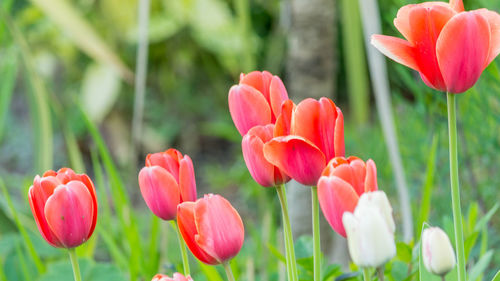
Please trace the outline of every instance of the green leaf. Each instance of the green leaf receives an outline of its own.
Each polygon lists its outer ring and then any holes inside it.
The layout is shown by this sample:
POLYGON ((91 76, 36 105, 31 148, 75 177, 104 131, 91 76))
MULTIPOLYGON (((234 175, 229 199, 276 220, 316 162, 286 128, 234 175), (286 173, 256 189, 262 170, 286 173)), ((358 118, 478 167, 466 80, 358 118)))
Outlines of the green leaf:
POLYGON ((496 274, 491 281, 500 281, 500 269, 496 274))
POLYGON ((205 275, 207 277, 208 281, 224 281, 224 279, 223 279, 215 268, 216 267, 206 265, 201 262, 199 262, 199 264, 200 268, 205 275))
MULTIPOLYGON (((421 201, 418 209, 420 210, 419 214, 417 227, 417 231, 422 229, 424 222, 428 220, 431 204, 432 195, 432 191, 434 184, 434 180, 436 159, 437 145, 439 141, 439 135, 434 135, 431 146, 429 156, 427 160, 427 164, 426 175, 425 183, 422 189, 421 201)), ((417 233, 417 241, 419 238, 421 233, 417 233)))
POLYGON ((2 60, 0 60, 0 143, 4 134, 4 129, 11 99, 13 93, 17 75, 17 57, 16 52, 12 49, 6 49, 6 51, 2 53, 2 60))
POLYGON ((476 224, 474 228, 475 231, 481 231, 483 227, 487 224, 498 209, 500 206, 499 202, 498 204, 497 202, 488 212, 488 213, 481 218, 476 224))
POLYGON ((407 244, 403 242, 397 242, 397 259, 398 259, 406 263, 410 263, 412 260, 412 248, 407 244))
POLYGON ((484 273, 491 261, 493 256, 493 250, 489 250, 491 251, 486 252, 486 254, 482 256, 474 266, 470 269, 469 274, 469 279, 467 280, 473 281, 477 280, 479 276, 483 273, 484 273))

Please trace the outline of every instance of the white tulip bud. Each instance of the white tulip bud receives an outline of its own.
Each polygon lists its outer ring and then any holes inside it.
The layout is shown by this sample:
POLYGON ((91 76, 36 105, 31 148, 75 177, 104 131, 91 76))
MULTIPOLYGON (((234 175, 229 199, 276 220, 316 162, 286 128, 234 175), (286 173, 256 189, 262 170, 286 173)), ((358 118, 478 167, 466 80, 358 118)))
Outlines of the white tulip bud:
POLYGON ((376 191, 362 194, 354 213, 345 212, 343 216, 343 223, 346 231, 350 255, 354 263, 361 267, 379 267, 396 255, 396 247, 394 237, 395 226, 392 214, 392 209, 386 195, 383 191, 376 191))
POLYGON ((437 275, 446 275, 454 267, 456 263, 454 251, 449 238, 445 232, 440 227, 432 227, 424 230, 422 236, 422 254, 425 267, 430 272, 437 275))

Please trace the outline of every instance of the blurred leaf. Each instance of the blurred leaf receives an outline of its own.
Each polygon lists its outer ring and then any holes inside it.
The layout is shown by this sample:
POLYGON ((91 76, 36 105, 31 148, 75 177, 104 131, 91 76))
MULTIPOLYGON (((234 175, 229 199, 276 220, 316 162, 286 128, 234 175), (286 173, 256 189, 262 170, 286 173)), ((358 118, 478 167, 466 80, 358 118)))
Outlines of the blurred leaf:
POLYGON ((282 253, 273 245, 269 243, 267 243, 267 246, 268 248, 274 256, 284 263, 286 263, 286 260, 282 253))
MULTIPOLYGON (((420 210, 419 214, 417 227, 417 231, 421 230, 425 221, 428 221, 430 211, 432 195, 432 190, 434 186, 434 180, 437 149, 438 145, 439 139, 438 135, 434 135, 428 156, 425 183, 422 189, 421 201, 418 209, 420 210)), ((416 233, 417 241, 420 237, 420 233, 416 233)))
POLYGON ((134 77, 133 73, 107 44, 102 39, 86 19, 81 16, 76 8, 71 3, 66 0, 30 0, 37 6, 67 34, 82 51, 97 61, 103 64, 112 66, 120 75, 125 80, 130 83, 133 83, 134 77))
POLYGON ((412 250, 410 246, 403 242, 397 242, 397 258, 402 261, 406 263, 410 263, 412 260, 412 250))
POLYGON ((216 267, 206 265, 199 261, 198 263, 200 267, 200 268, 207 278, 208 281, 224 281, 224 279, 223 279, 215 268, 216 267))
POLYGON ((344 281, 358 279, 356 278, 362 274, 359 272, 352 272, 350 273, 346 273, 341 275, 334 280, 337 281, 344 281))
POLYGON ((118 74, 115 70, 107 65, 101 64, 92 64, 87 67, 85 72, 82 84, 81 103, 82 106, 92 120, 97 123, 100 123, 112 108, 118 98, 121 86, 118 74))
MULTIPOLYGON (((125 277, 115 265, 102 263, 98 264, 89 259, 79 258, 79 263, 83 281, 121 281, 126 280, 125 277)), ((47 273, 41 276, 40 281, 73 281, 73 271, 69 260, 63 260, 65 261, 60 261, 49 264, 47 273)))
POLYGON ((486 252, 486 254, 482 256, 474 266, 470 269, 469 274, 469 280, 473 281, 477 280, 480 275, 484 273, 491 261, 493 256, 494 250, 489 250, 491 251, 486 252))
POLYGON ((500 281, 500 269, 493 278, 492 281, 500 281))
POLYGON ((0 52, 1 57, 2 55, 2 60, 0 60, 0 143, 4 134, 4 128, 12 95, 13 93, 17 75, 17 53, 14 48, 5 48, 4 52, 0 52))
POLYGON ((323 268, 322 269, 322 276, 323 276, 322 280, 325 281, 333 277, 335 277, 341 274, 342 274, 341 266, 336 264, 332 265, 329 265, 323 268))
POLYGON ((482 228, 487 225, 487 224, 493 216, 500 206, 499 202, 498 204, 497 202, 488 212, 486 215, 485 215, 478 221, 477 222, 474 228, 475 231, 481 231, 482 228))
POLYGON ((391 263, 391 265, 390 276, 396 280, 403 280, 407 277, 408 271, 408 264, 403 262, 397 261, 395 261, 391 263))

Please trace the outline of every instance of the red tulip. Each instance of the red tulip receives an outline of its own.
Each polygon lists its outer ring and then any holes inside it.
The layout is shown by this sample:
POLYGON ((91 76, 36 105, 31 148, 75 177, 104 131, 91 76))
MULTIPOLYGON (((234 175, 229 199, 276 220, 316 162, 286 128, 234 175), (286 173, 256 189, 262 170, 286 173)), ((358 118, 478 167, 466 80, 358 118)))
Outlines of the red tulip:
POLYGON ((453 93, 460 93, 464 92, 473 86, 479 78, 482 72, 500 52, 500 14, 484 9, 464 12, 462 0, 451 0, 450 4, 442 2, 428 2, 406 5, 399 10, 393 24, 407 40, 389 36, 377 35, 372 36, 372 44, 384 54, 394 60, 419 72, 423 81, 430 87, 440 91, 445 91, 453 93))
POLYGON ((318 197, 321 208, 325 217, 333 229, 342 236, 346 237, 346 233, 342 221, 343 212, 353 212, 361 195, 366 192, 374 191, 378 189, 375 163, 370 159, 365 163, 360 159, 352 156, 346 159, 342 157, 337 157, 331 160, 324 170, 318 184, 318 197))
POLYGON ((226 199, 219 195, 208 194, 194 202, 185 202, 179 205, 177 217, 180 232, 189 249, 199 260, 207 264, 213 265, 223 263, 237 255, 241 248, 244 240, 244 227, 241 219, 238 213, 226 199))
POLYGON ((235 85, 230 89, 228 98, 230 114, 236 127, 242 136, 246 134, 252 127, 259 125, 266 125, 271 123, 275 123, 276 119, 280 114, 282 102, 288 99, 288 95, 284 85, 280 78, 266 71, 261 72, 255 71, 245 75, 241 73, 239 85, 235 85))
POLYGON ((167 151, 158 153, 150 154, 146 157, 146 166, 142 168, 138 176, 140 189, 143 197, 147 205, 154 214, 164 220, 170 220, 175 219, 177 212, 177 204, 187 201, 195 201, 197 196, 195 178, 193 164, 191 158, 187 155, 183 156, 178 150, 172 149, 168 149, 167 151))
POLYGON ((171 278, 168 276, 162 274, 158 274, 153 277, 152 281, 193 281, 193 279, 189 275, 185 277, 185 276, 179 273, 174 273, 172 278, 171 278))
POLYGON ((32 212, 40 232, 44 239, 53 247, 66 248, 73 248, 82 244, 90 238, 96 226, 97 214, 97 200, 94 185, 88 176, 84 174, 75 174, 74 171, 68 168, 62 168, 57 172, 50 170, 44 173, 42 177, 36 176, 32 185, 29 190, 29 200, 32 212))
POLYGON ((283 108, 275 128, 275 137, 264 145, 264 155, 268 161, 282 170, 291 177, 302 184, 312 186, 316 185, 319 178, 328 161, 336 156, 344 156, 344 145, 343 116, 341 111, 329 98, 322 98, 318 101, 310 98, 299 103, 295 108, 291 102, 283 102, 283 108), (289 131, 289 135, 285 134, 289 131))
POLYGON ((243 157, 250 173, 256 182, 265 187, 273 187, 287 182, 291 179, 286 174, 277 167, 267 161, 264 156, 263 148, 265 143, 273 138, 274 124, 269 124, 265 126, 256 126, 249 130, 245 136, 243 137, 242 144, 243 157))

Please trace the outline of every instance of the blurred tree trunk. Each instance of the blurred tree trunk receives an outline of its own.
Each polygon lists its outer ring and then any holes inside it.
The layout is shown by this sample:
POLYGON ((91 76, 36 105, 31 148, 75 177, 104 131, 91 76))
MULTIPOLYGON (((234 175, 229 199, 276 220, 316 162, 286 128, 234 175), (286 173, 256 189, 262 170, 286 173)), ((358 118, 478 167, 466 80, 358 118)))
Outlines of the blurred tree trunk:
MULTIPOLYGON (((287 20, 289 27, 288 36, 287 89, 293 100, 298 101, 308 97, 317 98, 323 96, 334 97, 336 65, 335 41, 337 32, 335 23, 335 5, 333 0, 290 0, 286 4, 284 11, 288 11, 287 20)), ((311 192, 309 187, 305 187, 293 181, 287 185, 287 192, 291 208, 290 212, 292 223, 292 228, 295 239, 304 234, 312 235, 311 210, 311 192)), ((321 230, 322 250, 326 255, 329 262, 334 262, 347 265, 347 248, 344 238, 334 233, 326 221, 321 219, 321 230)))

